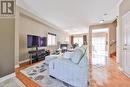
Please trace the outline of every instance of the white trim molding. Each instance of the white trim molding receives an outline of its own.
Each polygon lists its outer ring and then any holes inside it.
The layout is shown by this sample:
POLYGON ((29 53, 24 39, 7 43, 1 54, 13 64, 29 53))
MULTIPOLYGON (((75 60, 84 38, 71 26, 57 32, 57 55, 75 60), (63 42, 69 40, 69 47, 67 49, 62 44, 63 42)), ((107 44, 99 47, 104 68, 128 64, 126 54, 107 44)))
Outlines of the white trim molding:
POLYGON ((16 66, 15 64, 15 68, 16 68, 20 67, 18 63, 16 66))
POLYGON ((61 29, 57 26, 51 23, 44 19, 42 19, 38 16, 35 15, 34 12, 30 12, 30 11, 18 5, 17 6, 19 9, 19 13, 20 15, 30 17, 31 19, 35 19, 34 20, 44 24, 45 25, 46 25, 57 30, 57 29, 62 31, 62 29, 61 29))
POLYGON ((125 75, 130 78, 130 75, 125 72, 121 67, 118 67, 119 70, 125 75))
POLYGON ((122 71, 129 79, 130 77, 130 75, 123 71, 122 71))
POLYGON ((25 59, 27 60, 20 61, 19 64, 25 63, 30 61, 30 59, 25 59))
POLYGON ((11 73, 13 74, 10 74, 0 78, 0 82, 2 82, 11 78, 16 76, 15 73, 11 73))

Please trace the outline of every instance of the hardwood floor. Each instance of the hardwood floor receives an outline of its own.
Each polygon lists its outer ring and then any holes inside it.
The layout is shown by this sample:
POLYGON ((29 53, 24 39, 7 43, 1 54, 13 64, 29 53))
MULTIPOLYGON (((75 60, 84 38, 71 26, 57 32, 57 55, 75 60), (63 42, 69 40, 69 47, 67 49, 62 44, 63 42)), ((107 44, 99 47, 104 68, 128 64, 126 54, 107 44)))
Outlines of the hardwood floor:
POLYGON ((30 79, 28 78, 19 71, 27 67, 32 66, 28 64, 22 64, 24 65, 20 65, 20 67, 15 70, 16 74, 16 77, 27 87, 42 87, 40 86, 36 83, 30 79))
MULTIPOLYGON (((88 87, 130 87, 130 78, 127 77, 121 72, 120 71, 118 68, 118 66, 113 59, 114 58, 109 58, 109 60, 107 60, 107 62, 105 66, 92 66, 90 72, 90 86, 88 87)), ((28 87, 40 87, 39 85, 30 79, 23 75, 20 71, 20 70, 30 66, 32 65, 24 64, 24 65, 20 65, 22 66, 16 69, 16 75, 19 80, 22 80, 20 81, 24 83, 24 85, 26 85, 28 87)))
POLYGON ((114 58, 109 58, 107 61, 106 65, 105 66, 97 67, 99 66, 94 66, 92 65, 90 72, 90 87, 130 87, 130 78, 129 78, 122 73, 118 68, 118 65, 114 62, 116 61, 112 59, 114 58))

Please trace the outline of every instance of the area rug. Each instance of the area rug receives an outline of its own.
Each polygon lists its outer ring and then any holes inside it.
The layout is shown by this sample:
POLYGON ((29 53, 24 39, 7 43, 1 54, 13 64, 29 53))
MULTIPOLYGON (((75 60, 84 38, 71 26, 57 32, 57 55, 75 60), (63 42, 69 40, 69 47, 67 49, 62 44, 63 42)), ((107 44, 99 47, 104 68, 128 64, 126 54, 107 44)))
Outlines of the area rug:
POLYGON ((29 67, 22 70, 21 71, 23 74, 29 78, 34 81, 42 87, 75 87, 73 86, 72 86, 66 83, 55 78, 49 76, 48 69, 48 65, 47 65, 43 62, 41 62, 39 63, 29 67))
POLYGON ((27 87, 15 77, 14 77, 12 78, 11 78, 0 83, 0 87, 27 87))

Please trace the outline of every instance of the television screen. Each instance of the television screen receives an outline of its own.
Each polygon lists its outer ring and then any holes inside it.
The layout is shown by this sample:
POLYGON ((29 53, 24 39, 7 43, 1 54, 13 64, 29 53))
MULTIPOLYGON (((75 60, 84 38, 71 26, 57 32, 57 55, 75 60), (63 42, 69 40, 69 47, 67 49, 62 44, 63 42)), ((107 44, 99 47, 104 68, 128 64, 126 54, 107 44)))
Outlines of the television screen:
POLYGON ((30 48, 32 47, 33 39, 32 35, 27 35, 27 47, 30 48))
POLYGON ((47 37, 43 37, 31 35, 27 35, 27 47, 29 48, 36 47, 40 47, 47 46, 47 37))
POLYGON ((46 46, 47 46, 47 37, 40 37, 40 45, 41 47, 46 46))
POLYGON ((38 41, 39 43, 38 39, 39 40, 38 36, 33 36, 33 40, 32 45, 34 47, 38 47, 39 46, 38 41))
POLYGON ((37 36, 31 35, 27 35, 27 46, 28 48, 37 47, 39 46, 39 37, 37 36))

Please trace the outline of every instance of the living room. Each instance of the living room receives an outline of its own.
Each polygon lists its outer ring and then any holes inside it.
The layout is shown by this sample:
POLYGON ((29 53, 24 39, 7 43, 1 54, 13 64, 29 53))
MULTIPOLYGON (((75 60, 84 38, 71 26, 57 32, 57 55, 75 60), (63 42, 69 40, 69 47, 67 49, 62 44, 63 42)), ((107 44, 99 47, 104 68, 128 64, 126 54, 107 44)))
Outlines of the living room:
MULTIPOLYGON (((44 61, 45 59, 45 63, 51 67, 51 60, 53 60, 58 56, 65 56, 62 51, 65 51, 62 49, 64 46, 68 49, 65 50, 72 51, 73 51, 73 47, 70 44, 70 34, 64 31, 59 29, 55 29, 54 26, 43 22, 45 20, 42 20, 31 13, 23 9, 24 8, 17 7, 16 10, 17 8, 16 23, 17 21, 18 25, 16 25, 18 29, 19 35, 19 47, 17 53, 19 50, 19 59, 15 59, 16 65, 15 67, 17 68, 17 67, 21 66, 22 68, 28 66, 33 67, 29 65, 31 64, 29 63, 33 64, 40 65, 42 63, 40 61, 44 61), (41 50, 49 51, 49 54, 52 54, 48 56, 45 53, 45 56, 43 56, 43 59, 40 59, 42 57, 38 56, 37 57, 38 59, 36 59, 36 54, 37 56, 39 51, 40 54, 41 52, 42 54, 41 50), (44 45, 40 46, 39 47, 39 43, 35 45, 31 45, 38 42, 36 41, 40 38, 44 38, 42 37, 47 38, 43 40, 44 45), (36 38, 34 37, 38 38, 32 41, 31 40, 32 38, 36 38), (58 54, 54 53, 58 51, 58 54), (69 45, 67 46, 64 45, 69 45), (33 58, 34 56, 35 58, 33 58), (38 63, 40 62, 40 64, 38 63)), ((52 85, 50 85, 51 86, 53 86, 57 85, 57 87, 63 85, 63 83, 54 80, 54 83, 52 78, 52 85)), ((18 74, 16 74, 19 79, 23 78, 22 76, 19 76, 19 72, 20 74, 21 72, 21 67, 19 70, 19 68, 15 70, 18 74), (20 72, 19 71, 20 69, 20 72)), ((25 83, 27 78, 23 79, 22 80, 22 82, 27 85, 29 84, 25 83)), ((22 73, 28 77, 31 77, 27 75, 25 71, 22 71, 22 73)), ((40 85, 42 86, 47 85, 49 86, 47 83, 43 82, 44 83, 40 85)), ((81 39, 82 44, 79 46, 83 45, 83 37, 82 36, 82 41, 81 39)), ((49 79, 47 78, 48 79, 43 79, 46 81, 49 79)), ((61 69, 60 71, 62 73, 61 71, 65 71, 61 69)), ((62 74, 61 76, 65 78, 62 74)), ((75 71, 76 72, 74 69, 72 73, 75 71)), ((69 55, 69 51, 68 54, 65 55, 69 55)), ((70 82, 73 84, 76 84, 74 83, 70 82)), ((38 85, 34 85, 35 87, 38 85)), ((70 65, 73 66, 73 65, 74 64, 70 65)), ((49 80, 51 80, 50 77, 49 80)), ((74 79, 72 78, 71 78, 69 79, 74 79)), ((64 65, 63 67, 65 68, 64 65)), ((71 67, 70 69, 72 70, 71 67)), ((51 74, 51 69, 50 72, 51 74)), ((59 71, 58 69, 57 71, 59 71)), ((53 70, 52 72, 54 72, 53 70)), ((32 83, 33 85, 33 82, 32 83)))
POLYGON ((126 45, 129 44, 129 40, 128 35, 129 31, 124 31, 128 23, 130 6, 128 0, 114 0, 106 1, 102 0, 97 3, 99 1, 83 1, 85 0, 77 1, 68 1, 62 0, 50 1, 42 0, 44 1, 24 0, 16 0, 15 15, 11 15, 10 17, 5 16, 2 18, 0 18, 0 25, 1 31, 0 38, 1 42, 0 61, 0 87, 129 87, 130 85, 129 83, 130 79, 128 78, 130 74, 129 71, 129 63, 126 61, 129 61, 129 47, 126 45))
MULTIPOLYGON (((29 58, 27 58, 28 56, 27 55, 29 50, 31 50, 31 47, 30 49, 26 48, 28 47, 27 44, 27 35, 32 35, 42 37, 46 37, 46 38, 48 37, 48 33, 51 33, 56 35, 56 38, 54 38, 54 41, 56 41, 51 44, 53 45, 49 45, 48 47, 48 45, 41 47, 38 48, 40 49, 44 48, 48 49, 50 48, 52 50, 59 48, 57 46, 57 42, 62 43, 69 43, 69 35, 68 33, 58 29, 55 29, 48 24, 43 24, 45 23, 41 21, 43 20, 38 20, 41 18, 39 18, 25 10, 19 7, 17 9, 17 17, 19 18, 15 18, 20 20, 15 21, 20 24, 18 24, 19 40, 19 48, 17 52, 19 51, 19 59, 18 59, 19 61, 17 62, 24 61, 25 61, 29 58)), ((46 42, 47 44, 47 41, 46 42)))

